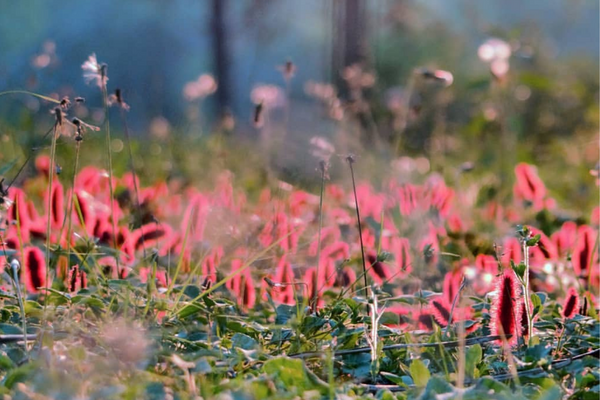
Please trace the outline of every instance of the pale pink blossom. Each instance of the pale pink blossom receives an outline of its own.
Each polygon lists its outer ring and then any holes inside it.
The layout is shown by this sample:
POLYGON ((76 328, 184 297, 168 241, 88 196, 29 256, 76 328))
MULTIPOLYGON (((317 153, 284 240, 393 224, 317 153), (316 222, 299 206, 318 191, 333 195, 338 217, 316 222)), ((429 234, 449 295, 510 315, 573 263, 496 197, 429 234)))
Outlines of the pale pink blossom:
POLYGON ((506 42, 500 39, 495 38, 491 38, 482 44, 478 49, 478 55, 481 60, 485 62, 491 62, 495 60, 507 60, 510 58, 512 51, 510 45, 506 42))
POLYGON ((261 104, 268 108, 277 108, 285 106, 285 94, 283 90, 279 87, 275 85, 263 84, 254 87, 251 92, 251 99, 254 104, 261 104))
POLYGON ((204 98, 215 93, 218 87, 217 83, 213 76, 209 74, 202 74, 194 81, 186 83, 183 90, 183 94, 185 98, 189 101, 191 101, 204 98))
POLYGON ((318 136, 315 136, 310 139, 311 149, 311 154, 317 158, 324 161, 328 162, 333 154, 335 153, 335 149, 333 145, 329 141, 322 137, 318 136))

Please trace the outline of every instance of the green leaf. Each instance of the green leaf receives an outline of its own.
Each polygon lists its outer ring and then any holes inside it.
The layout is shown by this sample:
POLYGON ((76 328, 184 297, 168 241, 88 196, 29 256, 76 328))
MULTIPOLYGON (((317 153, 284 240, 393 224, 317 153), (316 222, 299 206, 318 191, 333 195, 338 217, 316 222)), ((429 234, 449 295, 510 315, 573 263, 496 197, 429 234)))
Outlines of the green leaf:
POLYGON ((377 394, 377 399, 380 400, 396 400, 396 398, 393 393, 388 390, 382 390, 384 391, 379 391, 377 394))
POLYGON ((543 306, 542 301, 539 296, 535 293, 531 293, 531 300, 533 305, 533 309, 532 316, 533 317, 537 315, 542 312, 543 306))
POLYGON ((8 356, 4 354, 0 354, 0 370, 6 371, 10 370, 16 366, 16 365, 8 356))
POLYGON ((397 375, 387 372, 383 371, 379 374, 391 382, 399 386, 404 387, 408 387, 401 377, 397 375))
POLYGON ((537 295, 540 300, 541 304, 544 305, 548 297, 546 293, 542 292, 536 292, 535 294, 537 295))
POLYGON ((467 349, 465 357, 465 371, 468 376, 472 378, 476 378, 475 373, 476 368, 478 364, 482 361, 482 350, 481 345, 475 344, 467 349))
POLYGON ((147 384, 145 392, 146 396, 144 397, 150 400, 157 400, 167 398, 167 394, 166 392, 163 384, 159 382, 151 382, 147 384))
POLYGON ((22 334, 22 330, 19 327, 12 325, 1 323, 0 324, 0 333, 7 334, 22 334))
POLYGON ((530 231, 528 227, 524 225, 517 225, 517 232, 522 238, 526 238, 529 237, 530 231))
POLYGON ((524 279, 526 269, 526 265, 522 262, 517 265, 511 260, 510 263, 511 263, 511 267, 519 279, 519 280, 523 281, 524 279))
POLYGON ((276 316, 275 323, 279 325, 283 325, 287 323, 295 313, 296 309, 296 307, 283 304, 280 305, 276 307, 276 316))
POLYGON ((425 387, 430 378, 430 373, 426 365, 419 359, 414 359, 411 364, 409 370, 412 378, 414 382, 417 387, 425 387))
MULTIPOLYGON (((449 383, 445 379, 435 376, 427 381, 426 389, 423 395, 423 398, 429 398, 433 399, 435 398, 439 398, 442 396, 435 396, 438 394, 443 394, 448 393, 455 392, 455 388, 449 383)), ((448 398, 458 398, 458 393, 453 393, 456 394, 448 398)))
POLYGON ((131 288, 131 286, 130 282, 126 280, 116 279, 111 279, 107 281, 107 282, 110 289, 117 290, 124 288, 131 288))
POLYGON ((242 333, 236 333, 231 337, 232 347, 235 348, 239 348, 245 350, 251 350, 256 349, 258 345, 257 341, 249 336, 242 333))
POLYGON ((35 365, 35 363, 28 363, 21 366, 10 371, 6 376, 2 384, 11 390, 17 383, 26 381, 28 377, 29 378, 36 375, 39 371, 36 374, 36 371, 39 366, 35 365))
POLYGON ((538 398, 538 400, 559 400, 563 398, 563 394, 559 386, 553 386, 541 394, 538 398))
POLYGON ((533 237, 527 240, 526 244, 528 247, 532 247, 538 244, 541 238, 541 234, 538 234, 533 237))
POLYGON ((185 306, 181 308, 177 314, 179 319, 184 319, 201 311, 205 310, 204 308, 199 305, 195 303, 190 303, 185 306))
POLYGON ((297 388, 299 393, 314 389, 318 390, 323 394, 328 392, 328 385, 313 374, 308 371, 302 360, 283 357, 278 357, 265 362, 263 369, 264 372, 280 382, 287 391, 293 388, 297 388))

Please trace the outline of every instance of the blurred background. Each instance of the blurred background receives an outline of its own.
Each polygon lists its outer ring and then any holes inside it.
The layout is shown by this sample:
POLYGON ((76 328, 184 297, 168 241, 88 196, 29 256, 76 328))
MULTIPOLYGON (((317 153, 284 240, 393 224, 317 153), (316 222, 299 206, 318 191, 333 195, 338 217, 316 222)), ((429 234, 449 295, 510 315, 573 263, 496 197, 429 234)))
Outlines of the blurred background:
MULTIPOLYGON (((517 160, 553 166, 543 177, 572 166, 570 177, 556 177, 557 187, 588 199, 590 191, 567 181, 577 175, 587 181, 598 160, 598 111, 599 3, 592 0, 540 0, 522 1, 428 0, 310 0, 300 1, 250 0, 122 0, 48 2, 43 0, 23 2, 0 0, 0 90, 23 89, 54 96, 85 96, 87 105, 77 112, 80 117, 100 126, 104 117, 100 92, 83 81, 80 65, 94 52, 100 62, 108 63, 109 91, 120 87, 131 109, 127 116, 132 135, 139 138, 159 138, 174 134, 205 138, 216 132, 268 142, 287 142, 288 153, 273 160, 279 171, 314 168, 296 148, 308 148, 309 139, 318 134, 335 142, 338 151, 371 151, 391 157, 401 154, 429 159, 428 169, 443 172, 447 165, 497 167, 500 175, 508 178, 517 160), (349 136, 340 142, 340 131, 349 136)), ((52 122, 49 103, 25 96, 1 99, 0 118, 5 142, 13 139, 24 148, 30 145, 29 136, 52 122)))

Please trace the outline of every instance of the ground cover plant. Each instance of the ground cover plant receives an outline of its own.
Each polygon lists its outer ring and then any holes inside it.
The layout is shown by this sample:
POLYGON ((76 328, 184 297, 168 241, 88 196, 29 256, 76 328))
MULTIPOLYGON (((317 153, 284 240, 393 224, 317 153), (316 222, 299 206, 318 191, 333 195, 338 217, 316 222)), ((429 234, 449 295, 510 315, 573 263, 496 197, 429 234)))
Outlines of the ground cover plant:
MULTIPOLYGON (((7 152, 0 169, 1 215, 0 369, 3 395, 17 399, 74 398, 290 398, 556 399, 565 398, 597 398, 600 392, 598 294, 600 278, 598 239, 597 169, 585 168, 590 157, 583 159, 584 178, 572 177, 586 187, 578 198, 579 208, 565 209, 544 181, 555 173, 506 156, 481 171, 449 149, 429 149, 428 158, 403 152, 402 140, 415 111, 408 101, 393 112, 398 134, 391 140, 375 136, 370 105, 365 97, 374 76, 354 65, 343 72, 353 101, 341 102, 333 86, 309 82, 306 88, 340 127, 337 137, 312 136, 304 144, 310 172, 305 179, 276 166, 286 156, 286 130, 275 124, 274 87, 263 87, 255 93, 252 118, 261 146, 254 146, 229 136, 226 122, 210 139, 170 136, 169 156, 155 151, 163 137, 144 143, 130 140, 127 123, 128 105, 120 90, 109 86, 108 68, 92 55, 82 65, 85 80, 100 94, 103 123, 97 127, 75 116, 87 102, 82 97, 60 97, 17 90, 0 93, 2 101, 33 96, 50 110, 45 131, 33 133, 33 145, 7 152), (110 122, 120 124, 118 139, 112 137, 110 122), (203 185, 193 178, 203 173, 203 185)), ((411 80, 439 92, 453 83, 451 72, 417 67, 411 80)), ((208 74, 187 85, 184 92, 192 101, 212 94, 216 84, 208 74)), ((502 88, 502 70, 493 70, 498 57, 485 58, 492 63, 492 82, 502 88)), ((284 81, 292 80, 296 66, 287 61, 282 68, 284 81)))

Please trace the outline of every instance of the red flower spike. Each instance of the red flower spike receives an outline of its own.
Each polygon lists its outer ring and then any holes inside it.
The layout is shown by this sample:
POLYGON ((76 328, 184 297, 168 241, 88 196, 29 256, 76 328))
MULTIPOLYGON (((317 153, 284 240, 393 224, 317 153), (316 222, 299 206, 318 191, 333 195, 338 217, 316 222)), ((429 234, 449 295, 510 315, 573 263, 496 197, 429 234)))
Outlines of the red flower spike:
MULTIPOLYGON (((156 282, 157 287, 161 287, 163 288, 168 286, 168 282, 167 278, 166 271, 162 270, 156 270, 156 279, 155 284, 156 282)), ((139 275, 141 283, 147 283, 148 279, 152 277, 153 271, 152 267, 142 267, 139 271, 139 275)))
POLYGON ((551 239, 555 246, 557 250, 559 257, 563 259, 571 252, 575 243, 577 235, 577 226, 575 222, 571 221, 566 221, 562 226, 559 231, 556 231, 553 235, 552 233, 551 239))
POLYGON ((27 291, 31 293, 38 293, 39 289, 46 286, 45 276, 46 278, 46 268, 44 254, 38 247, 26 247, 23 252, 24 261, 23 266, 24 281, 27 291))
POLYGON ((513 190, 515 199, 527 201, 533 203, 534 208, 539 210, 543 208, 544 204, 543 200, 546 195, 546 189, 544 184, 538 175, 535 166, 524 163, 520 163, 515 167, 516 181, 513 190))
POLYGON ((578 313, 579 309, 579 297, 576 289, 572 287, 568 289, 567 294, 565 300, 563 304, 562 315, 565 319, 569 319, 574 317, 578 313))
POLYGON ((60 229, 63 225, 65 213, 65 205, 63 187, 61 183, 55 178, 52 187, 50 210, 48 210, 48 195, 46 191, 44 203, 46 209, 46 213, 50 213, 51 217, 50 219, 52 228, 55 229, 60 229))
POLYGON ((41 155, 35 158, 35 167, 38 173, 42 176, 46 178, 48 177, 50 166, 50 157, 46 155, 41 155))
MULTIPOLYGON (((236 275, 226 283, 226 287, 233 292, 237 300, 238 305, 248 308, 252 308, 255 304, 256 296, 254 285, 251 275, 250 270, 246 268, 246 269, 236 275)), ((244 263, 242 259, 237 258, 232 260, 231 265, 231 275, 242 268, 244 263)))
POLYGON ((502 274, 497 277, 495 282, 496 294, 492 304, 491 321, 491 329, 492 335, 501 335, 512 336, 508 340, 508 344, 516 344, 517 340, 517 336, 520 330, 521 314, 521 308, 519 305, 520 292, 519 285, 513 271, 507 269, 502 274))
POLYGON ((450 312, 451 308, 450 304, 446 303, 443 298, 438 298, 433 300, 431 304, 431 312, 434 317, 435 322, 439 324, 440 326, 445 327, 447 326, 450 318, 450 312))
POLYGON ((87 277, 85 272, 80 270, 79 265, 74 265, 70 270, 68 276, 67 283, 67 287, 70 293, 76 293, 83 289, 87 288, 87 277))
POLYGON ((377 260, 377 256, 372 253, 367 255, 367 260, 370 265, 369 273, 373 279, 378 285, 382 285, 386 281, 391 278, 392 274, 389 267, 384 263, 377 260))
POLYGON ((410 253, 410 243, 407 238, 403 238, 393 237, 391 243, 392 252, 393 252, 396 264, 396 268, 403 272, 398 276, 403 276, 410 273, 412 270, 412 259, 410 253))
POLYGON ((285 255, 281 257, 281 258, 276 268, 276 272, 273 280, 278 283, 289 284, 283 287, 277 288, 273 291, 273 299, 282 303, 287 304, 294 304, 295 301, 294 296, 294 291, 295 289, 293 285, 288 285, 294 281, 294 274, 292 270, 291 264, 287 260, 285 255))
MULTIPOLYGON (((522 335, 525 339, 529 337, 529 329, 527 315, 527 310, 525 306, 525 302, 523 297, 518 301, 518 305, 520 312, 520 327, 522 335)), ((530 300, 530 309, 533 313, 533 304, 530 300)), ((534 321, 538 318, 536 317, 538 316, 534 317, 534 321)))
POLYGON ((592 258, 592 252, 594 248, 595 242, 598 239, 596 231, 590 227, 585 225, 578 228, 577 239, 572 256, 572 262, 575 273, 579 276, 584 278, 588 276, 590 272, 591 266, 595 266, 597 264, 598 256, 598 251, 595 252, 593 261, 592 258), (592 265, 590 265, 590 261, 592 261, 592 265))
POLYGON ((541 230, 531 227, 532 236, 539 234, 540 236, 540 240, 536 246, 530 248, 530 258, 533 265, 539 266, 544 264, 548 260, 558 260, 558 251, 555 246, 553 241, 544 234, 541 230))
POLYGON ((446 274, 444 278, 443 289, 443 297, 444 301, 448 304, 452 304, 456 295, 457 295, 461 285, 463 275, 460 270, 454 270, 446 274))
POLYGON ((13 203, 8 212, 8 219, 11 221, 19 221, 22 226, 26 225, 30 219, 28 211, 28 207, 25 193, 21 189, 15 188, 10 188, 9 191, 9 198, 13 203))
MULTIPOLYGON (((335 226, 326 227, 324 226, 321 232, 321 254, 323 254, 326 247, 326 243, 334 243, 339 241, 341 234, 339 227, 335 226)), ((315 233, 311 242, 309 246, 309 256, 316 256, 319 244, 318 239, 318 233, 315 233)))
POLYGON ((355 271, 350 267, 344 267, 338 274, 336 278, 335 285, 336 286, 342 287, 346 288, 353 284, 357 279, 355 271))

